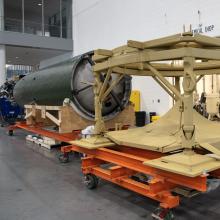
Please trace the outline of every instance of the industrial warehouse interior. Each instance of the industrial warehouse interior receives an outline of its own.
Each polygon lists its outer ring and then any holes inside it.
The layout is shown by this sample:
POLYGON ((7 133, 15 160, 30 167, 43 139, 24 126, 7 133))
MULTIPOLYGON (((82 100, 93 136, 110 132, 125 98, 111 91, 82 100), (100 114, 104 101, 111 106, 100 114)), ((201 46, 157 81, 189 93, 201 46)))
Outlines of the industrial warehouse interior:
POLYGON ((220 214, 220 43, 219 0, 187 0, 183 1, 105 0, 0 0, 0 220, 128 220, 151 220, 220 220, 220 214))

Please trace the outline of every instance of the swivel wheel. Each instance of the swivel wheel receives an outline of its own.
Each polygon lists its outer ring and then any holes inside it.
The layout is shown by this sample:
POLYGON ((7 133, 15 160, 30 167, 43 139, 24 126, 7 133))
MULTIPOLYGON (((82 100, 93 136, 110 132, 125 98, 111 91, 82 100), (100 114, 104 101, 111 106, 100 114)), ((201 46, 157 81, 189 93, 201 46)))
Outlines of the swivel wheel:
POLYGON ((91 174, 86 174, 84 177, 84 183, 88 189, 92 190, 93 189, 97 188, 99 180, 98 179, 95 175, 91 174))
POLYGON ((61 164, 62 163, 68 163, 69 161, 69 157, 68 153, 63 153, 61 154, 60 154, 58 158, 61 164))
POLYGON ((13 130, 8 130, 8 134, 9 136, 13 136, 13 130))
POLYGON ((152 214, 152 218, 155 220, 174 220, 174 216, 171 210, 169 209, 165 209, 160 207, 156 209, 152 214))

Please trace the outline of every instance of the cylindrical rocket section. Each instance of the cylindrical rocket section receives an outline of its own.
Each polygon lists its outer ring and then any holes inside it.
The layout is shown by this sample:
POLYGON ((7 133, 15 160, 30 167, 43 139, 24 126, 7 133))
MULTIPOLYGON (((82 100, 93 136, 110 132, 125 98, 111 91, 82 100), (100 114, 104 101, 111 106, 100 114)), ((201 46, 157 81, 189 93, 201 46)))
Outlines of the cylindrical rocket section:
MULTIPOLYGON (((94 100, 93 85, 94 79, 92 69, 93 63, 91 57, 93 53, 87 53, 73 58, 67 61, 40 70, 24 77, 15 85, 14 92, 14 98, 19 105, 32 104, 58 106, 63 104, 64 99, 69 98, 71 101, 75 110, 82 116, 90 120, 94 120, 94 100)), ((131 89, 131 79, 129 76, 125 76, 112 91, 103 104, 103 115, 105 119, 110 119, 125 108, 129 100, 131 89)), ((109 85, 115 78, 117 74, 113 74, 109 82, 109 85)), ((100 74, 100 80, 104 80, 106 74, 100 74)))

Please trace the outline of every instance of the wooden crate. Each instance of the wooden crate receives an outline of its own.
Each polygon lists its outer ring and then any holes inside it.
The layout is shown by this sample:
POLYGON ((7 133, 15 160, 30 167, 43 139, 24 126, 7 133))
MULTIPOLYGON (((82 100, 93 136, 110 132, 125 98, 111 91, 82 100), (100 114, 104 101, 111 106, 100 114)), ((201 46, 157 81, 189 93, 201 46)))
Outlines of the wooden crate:
MULTIPOLYGON (((72 107, 68 105, 60 106, 49 106, 29 105, 25 105, 26 116, 25 117, 27 125, 33 125, 41 124, 45 127, 50 126, 57 126, 60 133, 69 133, 75 130, 81 130, 87 127, 87 126, 94 125, 94 121, 87 120, 74 111, 72 107)), ((106 128, 109 129, 126 125, 134 126, 135 120, 134 108, 132 105, 128 105, 122 112, 112 119, 106 122, 106 128)))

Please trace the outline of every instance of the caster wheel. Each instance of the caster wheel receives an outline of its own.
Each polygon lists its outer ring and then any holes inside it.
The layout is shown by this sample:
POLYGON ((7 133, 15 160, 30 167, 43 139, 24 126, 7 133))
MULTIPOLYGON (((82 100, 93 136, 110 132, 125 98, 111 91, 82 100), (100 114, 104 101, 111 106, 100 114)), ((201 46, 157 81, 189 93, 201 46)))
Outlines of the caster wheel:
POLYGON ((152 214, 152 218, 155 220, 174 220, 174 216, 171 210, 169 209, 157 208, 152 214))
POLYGON ((60 154, 58 158, 61 164, 62 163, 68 163, 69 161, 69 155, 67 154, 60 154))
POLYGON ((9 136, 13 136, 13 130, 9 130, 8 133, 9 136))
POLYGON ((87 188, 91 190, 92 189, 93 189, 97 188, 99 180, 98 179, 95 175, 91 174, 87 174, 86 176, 85 174, 84 181, 84 182, 87 188))

